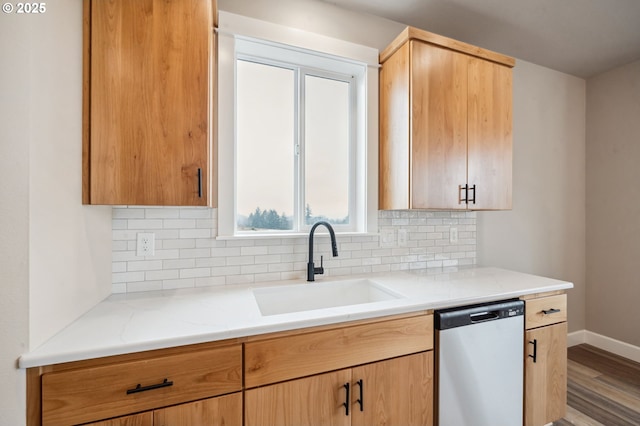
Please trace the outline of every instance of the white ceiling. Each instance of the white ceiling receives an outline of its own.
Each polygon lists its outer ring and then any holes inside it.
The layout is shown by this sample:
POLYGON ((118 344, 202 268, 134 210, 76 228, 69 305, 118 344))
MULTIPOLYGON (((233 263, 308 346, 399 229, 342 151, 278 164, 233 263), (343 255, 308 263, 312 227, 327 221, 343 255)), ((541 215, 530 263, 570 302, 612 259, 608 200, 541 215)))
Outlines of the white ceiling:
POLYGON ((640 59, 640 0, 322 0, 344 8, 375 15, 463 41, 560 71, 585 78, 640 59))

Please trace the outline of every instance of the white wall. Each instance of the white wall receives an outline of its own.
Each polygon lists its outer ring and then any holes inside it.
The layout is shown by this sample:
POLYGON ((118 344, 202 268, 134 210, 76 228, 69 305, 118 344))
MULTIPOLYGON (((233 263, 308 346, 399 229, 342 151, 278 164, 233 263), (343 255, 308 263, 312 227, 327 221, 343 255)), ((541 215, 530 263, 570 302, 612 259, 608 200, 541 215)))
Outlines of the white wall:
POLYGON ((585 80, 519 60, 514 68, 513 93, 513 211, 479 213, 477 226, 479 263, 570 281, 574 283, 575 288, 569 292, 569 329, 573 331, 585 329, 585 123, 586 91, 585 80))
POLYGON ((274 0, 270 1, 246 0, 218 0, 218 9, 226 11, 320 34, 366 46, 377 48, 381 50, 404 29, 406 25, 371 15, 367 15, 350 11, 322 1, 312 0, 274 0))
POLYGON ((16 369, 16 360, 20 354, 28 349, 28 195, 29 151, 28 143, 30 132, 28 116, 30 107, 27 95, 29 91, 29 80, 24 67, 29 61, 29 34, 32 28, 21 16, 0 16, 0 51, 2 55, 0 70, 0 347, 0 425, 19 425, 24 423, 25 399, 24 373, 16 369))
POLYGON ((20 355, 43 342, 110 293, 111 209, 102 207, 82 207, 81 202, 81 72, 82 2, 75 0, 59 0, 48 4, 48 10, 40 16, 5 14, 0 15, 0 51, 3 57, 0 78, 0 313, 0 425, 20 425, 25 423, 25 372, 16 369, 16 362, 20 355))
POLYGON ((29 94, 31 136, 29 141, 30 161, 29 205, 30 217, 29 267, 30 275, 30 347, 35 348, 110 293, 111 219, 111 208, 99 206, 81 206, 82 54, 82 2, 75 0, 63 0, 50 5, 45 15, 35 18, 41 20, 31 28, 30 96, 29 94))

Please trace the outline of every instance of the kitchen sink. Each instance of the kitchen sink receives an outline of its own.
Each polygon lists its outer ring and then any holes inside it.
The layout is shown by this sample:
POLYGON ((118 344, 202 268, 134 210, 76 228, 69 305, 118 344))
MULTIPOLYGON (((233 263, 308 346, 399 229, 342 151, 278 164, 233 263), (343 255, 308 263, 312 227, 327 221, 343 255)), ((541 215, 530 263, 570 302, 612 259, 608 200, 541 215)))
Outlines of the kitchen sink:
POLYGON ((400 295, 368 279, 349 280, 322 282, 316 282, 304 284, 261 288, 256 288, 252 290, 262 315, 266 316, 314 310, 366 304, 404 298, 400 295))

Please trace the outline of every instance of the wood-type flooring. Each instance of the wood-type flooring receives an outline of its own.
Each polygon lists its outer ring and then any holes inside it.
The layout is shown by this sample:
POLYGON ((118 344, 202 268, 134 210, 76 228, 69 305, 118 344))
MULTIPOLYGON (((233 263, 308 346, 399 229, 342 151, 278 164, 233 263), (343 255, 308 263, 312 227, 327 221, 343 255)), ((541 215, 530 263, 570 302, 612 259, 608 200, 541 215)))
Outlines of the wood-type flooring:
POLYGON ((563 419, 554 423, 553 426, 640 426, 640 363, 635 362, 607 352, 589 345, 582 344, 568 348, 568 380, 567 413, 563 419))

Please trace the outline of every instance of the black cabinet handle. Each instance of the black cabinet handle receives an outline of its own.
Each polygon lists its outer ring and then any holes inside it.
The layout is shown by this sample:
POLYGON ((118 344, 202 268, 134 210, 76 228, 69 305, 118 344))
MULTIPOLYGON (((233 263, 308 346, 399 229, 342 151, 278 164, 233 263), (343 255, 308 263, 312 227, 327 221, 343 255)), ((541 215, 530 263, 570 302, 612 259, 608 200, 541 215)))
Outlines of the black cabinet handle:
POLYGON ((343 386, 346 390, 346 395, 345 402, 342 404, 345 408, 345 415, 348 416, 349 416, 350 396, 350 385, 349 383, 345 383, 343 386))
POLYGON ((542 313, 545 315, 547 315, 561 312, 561 310, 559 309, 551 308, 553 309, 546 310, 542 310, 542 313))
POLYGON ((355 402, 359 403, 361 413, 363 410, 363 380, 361 379, 356 382, 356 383, 359 387, 359 399, 355 402))
POLYGON ((474 184, 473 186, 468 189, 471 191, 473 191, 473 197, 471 200, 467 199, 467 205, 470 201, 471 202, 474 204, 476 204, 476 185, 474 184))
POLYGON ((459 190, 459 198, 458 203, 461 204, 464 202, 466 205, 468 202, 468 185, 459 185, 458 192, 459 190), (462 197, 462 192, 464 189, 464 197, 462 197))
POLYGON ((131 389, 128 389, 126 392, 127 395, 137 393, 148 391, 161 388, 173 386, 173 381, 169 381, 166 377, 162 383, 146 386, 142 387, 139 383, 135 388, 131 389))
POLYGON ((198 185, 198 197, 201 198, 202 198, 202 194, 203 190, 202 185, 202 169, 200 168, 197 169, 198 185))
POLYGON ((529 341, 529 344, 533 344, 533 355, 529 354, 528 356, 531 358, 533 358, 533 362, 536 363, 537 361, 537 339, 532 340, 534 341, 529 341))

